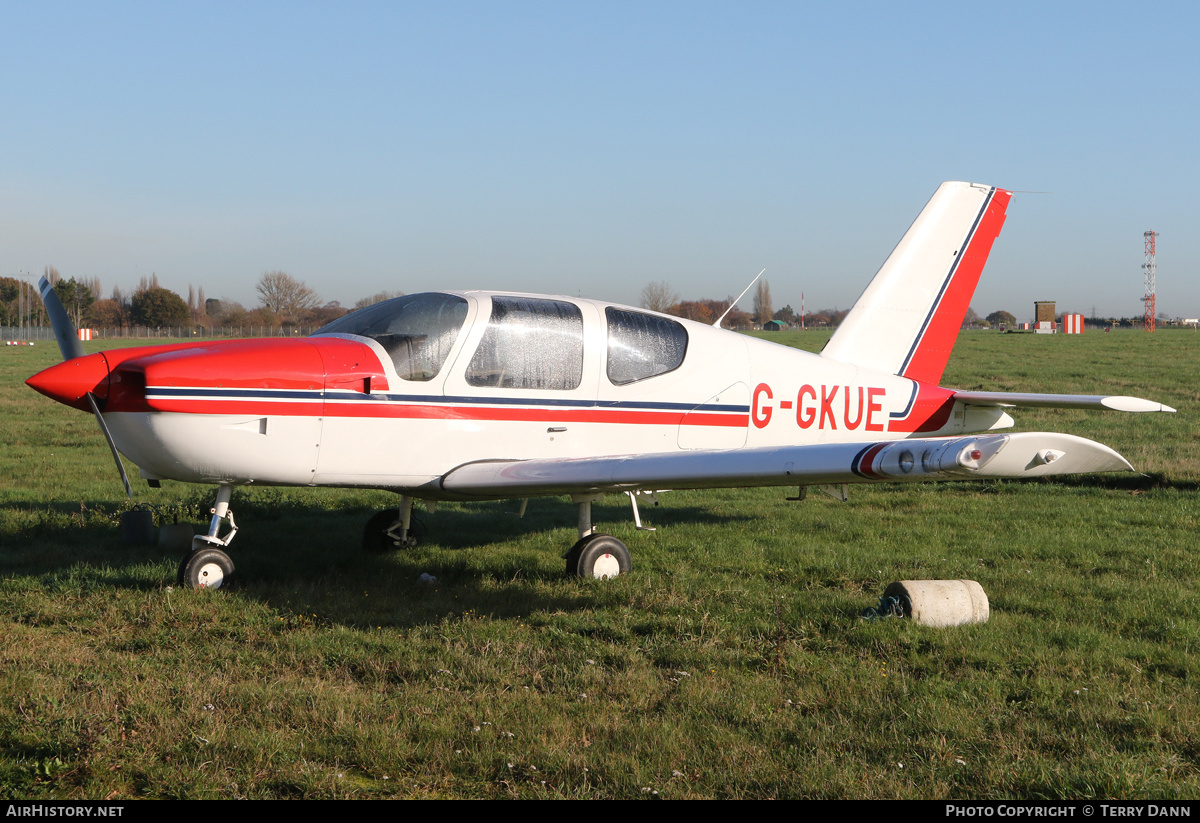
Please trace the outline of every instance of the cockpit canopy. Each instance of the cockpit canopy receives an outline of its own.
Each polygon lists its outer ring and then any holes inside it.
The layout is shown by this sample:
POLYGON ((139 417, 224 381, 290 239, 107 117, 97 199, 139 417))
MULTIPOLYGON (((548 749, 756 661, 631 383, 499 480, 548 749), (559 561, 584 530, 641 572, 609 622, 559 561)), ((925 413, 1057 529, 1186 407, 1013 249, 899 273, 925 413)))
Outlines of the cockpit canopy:
MULTIPOLYGON (((584 360, 584 318, 579 306, 569 300, 517 295, 491 295, 491 311, 483 337, 466 365, 465 380, 472 387, 568 391, 581 386, 584 360)), ((401 379, 418 382, 433 380, 441 371, 465 322, 469 307, 464 297, 442 293, 422 293, 391 299, 344 316, 317 331, 315 335, 346 334, 372 338, 385 349, 401 379)), ((670 318, 609 305, 604 309, 607 341, 606 376, 613 385, 622 386, 665 374, 681 366, 687 351, 688 335, 684 325, 670 318)))

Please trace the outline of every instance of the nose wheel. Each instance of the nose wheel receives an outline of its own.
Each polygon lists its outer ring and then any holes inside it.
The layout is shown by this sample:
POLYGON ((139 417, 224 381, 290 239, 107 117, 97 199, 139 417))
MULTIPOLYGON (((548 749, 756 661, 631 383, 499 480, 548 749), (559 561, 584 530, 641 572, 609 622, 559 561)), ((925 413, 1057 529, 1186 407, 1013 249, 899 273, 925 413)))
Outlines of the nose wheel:
POLYGON ((222 550, 210 547, 198 549, 187 556, 181 563, 178 573, 179 583, 188 588, 231 589, 235 582, 235 569, 231 558, 222 550))

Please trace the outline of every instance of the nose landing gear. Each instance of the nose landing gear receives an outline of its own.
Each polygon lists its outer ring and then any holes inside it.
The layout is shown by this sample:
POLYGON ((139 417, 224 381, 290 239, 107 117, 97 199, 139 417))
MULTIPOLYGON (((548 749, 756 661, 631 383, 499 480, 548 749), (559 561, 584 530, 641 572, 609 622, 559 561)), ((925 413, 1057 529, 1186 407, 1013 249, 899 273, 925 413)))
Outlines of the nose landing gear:
POLYGON ((191 552, 184 558, 179 567, 177 577, 179 585, 189 588, 231 589, 235 583, 235 567, 229 555, 224 551, 238 531, 229 503, 233 486, 221 485, 218 489, 217 500, 211 511, 212 516, 208 533, 193 537, 191 552), (227 520, 230 528, 223 538, 219 534, 222 523, 227 520))

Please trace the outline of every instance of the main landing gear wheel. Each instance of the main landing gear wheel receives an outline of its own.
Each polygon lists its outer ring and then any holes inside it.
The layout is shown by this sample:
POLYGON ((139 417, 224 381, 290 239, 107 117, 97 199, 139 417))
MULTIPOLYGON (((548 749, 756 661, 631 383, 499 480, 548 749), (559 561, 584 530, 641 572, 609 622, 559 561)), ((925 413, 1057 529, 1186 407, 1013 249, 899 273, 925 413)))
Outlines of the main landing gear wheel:
POLYGON ((235 569, 231 559, 224 551, 214 548, 201 548, 186 556, 180 566, 178 576, 180 584, 188 588, 231 589, 235 583, 235 569))
POLYGON ((424 525, 415 517, 410 517, 410 524, 406 543, 387 532, 400 521, 395 508, 379 511, 366 522, 362 537, 362 548, 369 553, 382 553, 395 549, 416 546, 423 540, 425 533, 424 525))
POLYGON ((631 561, 629 551, 623 542, 616 538, 605 534, 593 534, 579 540, 565 556, 568 576, 601 579, 611 579, 631 571, 631 561))

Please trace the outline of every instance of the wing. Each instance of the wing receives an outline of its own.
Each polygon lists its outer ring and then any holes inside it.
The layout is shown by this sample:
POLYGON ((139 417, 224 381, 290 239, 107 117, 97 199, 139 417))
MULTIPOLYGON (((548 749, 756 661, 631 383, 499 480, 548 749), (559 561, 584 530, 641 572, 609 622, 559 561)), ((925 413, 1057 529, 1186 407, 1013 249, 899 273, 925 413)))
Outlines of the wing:
POLYGON ((472 462, 452 470, 440 480, 443 490, 464 497, 512 497, 619 491, 857 483, 875 481, 898 481, 1026 478, 1061 474, 1132 470, 1132 466, 1120 455, 1105 445, 1072 435, 1037 432, 875 442, 809 445, 718 451, 695 451, 569 459, 565 458, 472 462))
POLYGON ((1127 412, 1176 412, 1173 408, 1157 402, 1128 396, 1072 395, 996 392, 962 391, 955 390, 953 395, 954 399, 970 405, 985 406, 1010 406, 1063 408, 1122 411, 1127 412))

